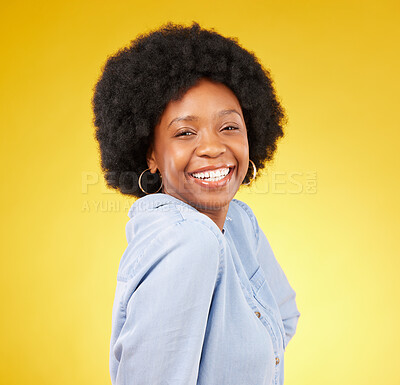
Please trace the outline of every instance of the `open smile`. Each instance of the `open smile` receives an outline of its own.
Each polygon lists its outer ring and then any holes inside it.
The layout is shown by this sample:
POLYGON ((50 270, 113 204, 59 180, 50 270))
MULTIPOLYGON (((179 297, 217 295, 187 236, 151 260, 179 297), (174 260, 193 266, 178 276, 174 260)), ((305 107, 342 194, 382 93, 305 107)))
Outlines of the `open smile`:
POLYGON ((202 186, 212 188, 216 188, 221 187, 225 185, 229 182, 232 177, 235 166, 230 167, 223 167, 216 169, 208 170, 200 172, 188 173, 190 180, 192 180, 196 183, 202 186))

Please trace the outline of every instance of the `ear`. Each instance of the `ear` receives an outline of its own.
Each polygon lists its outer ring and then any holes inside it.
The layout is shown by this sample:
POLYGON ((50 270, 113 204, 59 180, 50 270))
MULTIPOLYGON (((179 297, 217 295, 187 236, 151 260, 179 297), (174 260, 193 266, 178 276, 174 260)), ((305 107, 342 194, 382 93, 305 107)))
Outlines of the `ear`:
POLYGON ((146 158, 149 169, 150 167, 150 172, 154 174, 157 171, 158 167, 155 156, 155 153, 154 148, 152 143, 151 143, 147 151, 146 158))

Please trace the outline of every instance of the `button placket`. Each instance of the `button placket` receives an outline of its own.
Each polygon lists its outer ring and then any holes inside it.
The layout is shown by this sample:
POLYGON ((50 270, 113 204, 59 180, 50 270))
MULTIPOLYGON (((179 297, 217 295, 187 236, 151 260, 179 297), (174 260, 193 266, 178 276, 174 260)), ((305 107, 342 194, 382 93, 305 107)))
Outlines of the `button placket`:
MULTIPOLYGON (((275 369, 274 384, 275 385, 279 384, 280 366, 280 343, 279 338, 280 332, 279 327, 276 323, 274 316, 270 308, 264 303, 260 302, 260 298, 258 298, 258 290, 253 287, 252 290, 253 292, 254 312, 259 319, 263 323, 270 335, 272 340, 274 351, 274 356, 273 360, 275 369)), ((258 286, 261 287, 262 285, 258 286)))
POLYGON ((280 366, 279 368, 280 361, 278 349, 277 344, 278 344, 276 335, 268 316, 266 318, 264 314, 261 318, 261 313, 258 311, 254 311, 254 313, 266 327, 269 333, 273 343, 274 349, 275 359, 274 357, 275 368, 274 385, 277 385, 279 380, 280 366))
POLYGON ((252 288, 253 296, 256 301, 261 307, 261 312, 263 315, 265 311, 269 323, 275 334, 279 347, 282 343, 283 350, 285 350, 286 345, 284 328, 281 319, 277 317, 276 313, 269 305, 264 299, 269 295, 264 293, 264 296, 260 293, 264 290, 269 287, 260 267, 253 276, 251 280, 252 282, 252 288))

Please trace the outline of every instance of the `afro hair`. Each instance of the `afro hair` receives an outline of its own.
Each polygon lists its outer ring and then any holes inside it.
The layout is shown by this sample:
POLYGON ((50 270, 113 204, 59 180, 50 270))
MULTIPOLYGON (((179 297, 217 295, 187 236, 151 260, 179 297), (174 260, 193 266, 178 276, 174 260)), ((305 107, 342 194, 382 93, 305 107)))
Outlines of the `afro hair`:
MULTIPOLYGON (((266 162, 272 160, 276 147, 277 140, 284 135, 283 126, 286 121, 285 112, 277 98, 269 71, 263 68, 253 53, 242 48, 236 38, 222 36, 213 30, 202 29, 195 21, 188 27, 169 22, 156 30, 140 35, 127 46, 108 58, 94 90, 92 102, 94 115, 95 137, 99 144, 102 170, 108 186, 118 190, 123 194, 136 197, 145 196, 138 184, 138 177, 147 167, 146 154, 153 137, 153 131, 169 101, 179 99, 202 78, 222 83, 233 91, 241 106, 247 130, 249 147, 249 157, 255 164, 258 171, 265 167, 266 162)), ((251 179, 252 167, 242 183, 248 183, 251 179)), ((145 190, 157 190, 152 181, 145 190)))

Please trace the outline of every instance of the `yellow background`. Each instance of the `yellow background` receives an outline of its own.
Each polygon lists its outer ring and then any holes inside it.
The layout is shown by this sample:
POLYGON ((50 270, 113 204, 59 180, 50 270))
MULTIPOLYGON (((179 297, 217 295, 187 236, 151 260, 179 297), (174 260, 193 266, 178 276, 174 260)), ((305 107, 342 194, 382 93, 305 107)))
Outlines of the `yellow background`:
POLYGON ((244 47, 254 52, 272 73, 280 97, 289 117, 285 138, 280 141, 275 160, 267 169, 263 180, 236 196, 251 205, 296 293, 301 314, 297 334, 287 348, 285 367, 286 385, 375 384, 394 385, 400 383, 399 282, 399 201, 399 40, 399 10, 398 1, 204 1, 193 4, 187 1, 69 1, 15 1, 1 7, 0 115, 1 129, 0 153, 2 174, 1 203, 2 209, 0 285, 2 313, 0 322, 1 338, 1 384, 110 384, 108 366, 111 311, 119 260, 126 246, 125 229, 127 210, 134 201, 104 188, 94 139, 90 101, 92 89, 107 56, 137 36, 170 20, 187 24, 194 20, 227 36, 236 36, 244 47), (310 174, 316 184, 309 189, 310 174))

